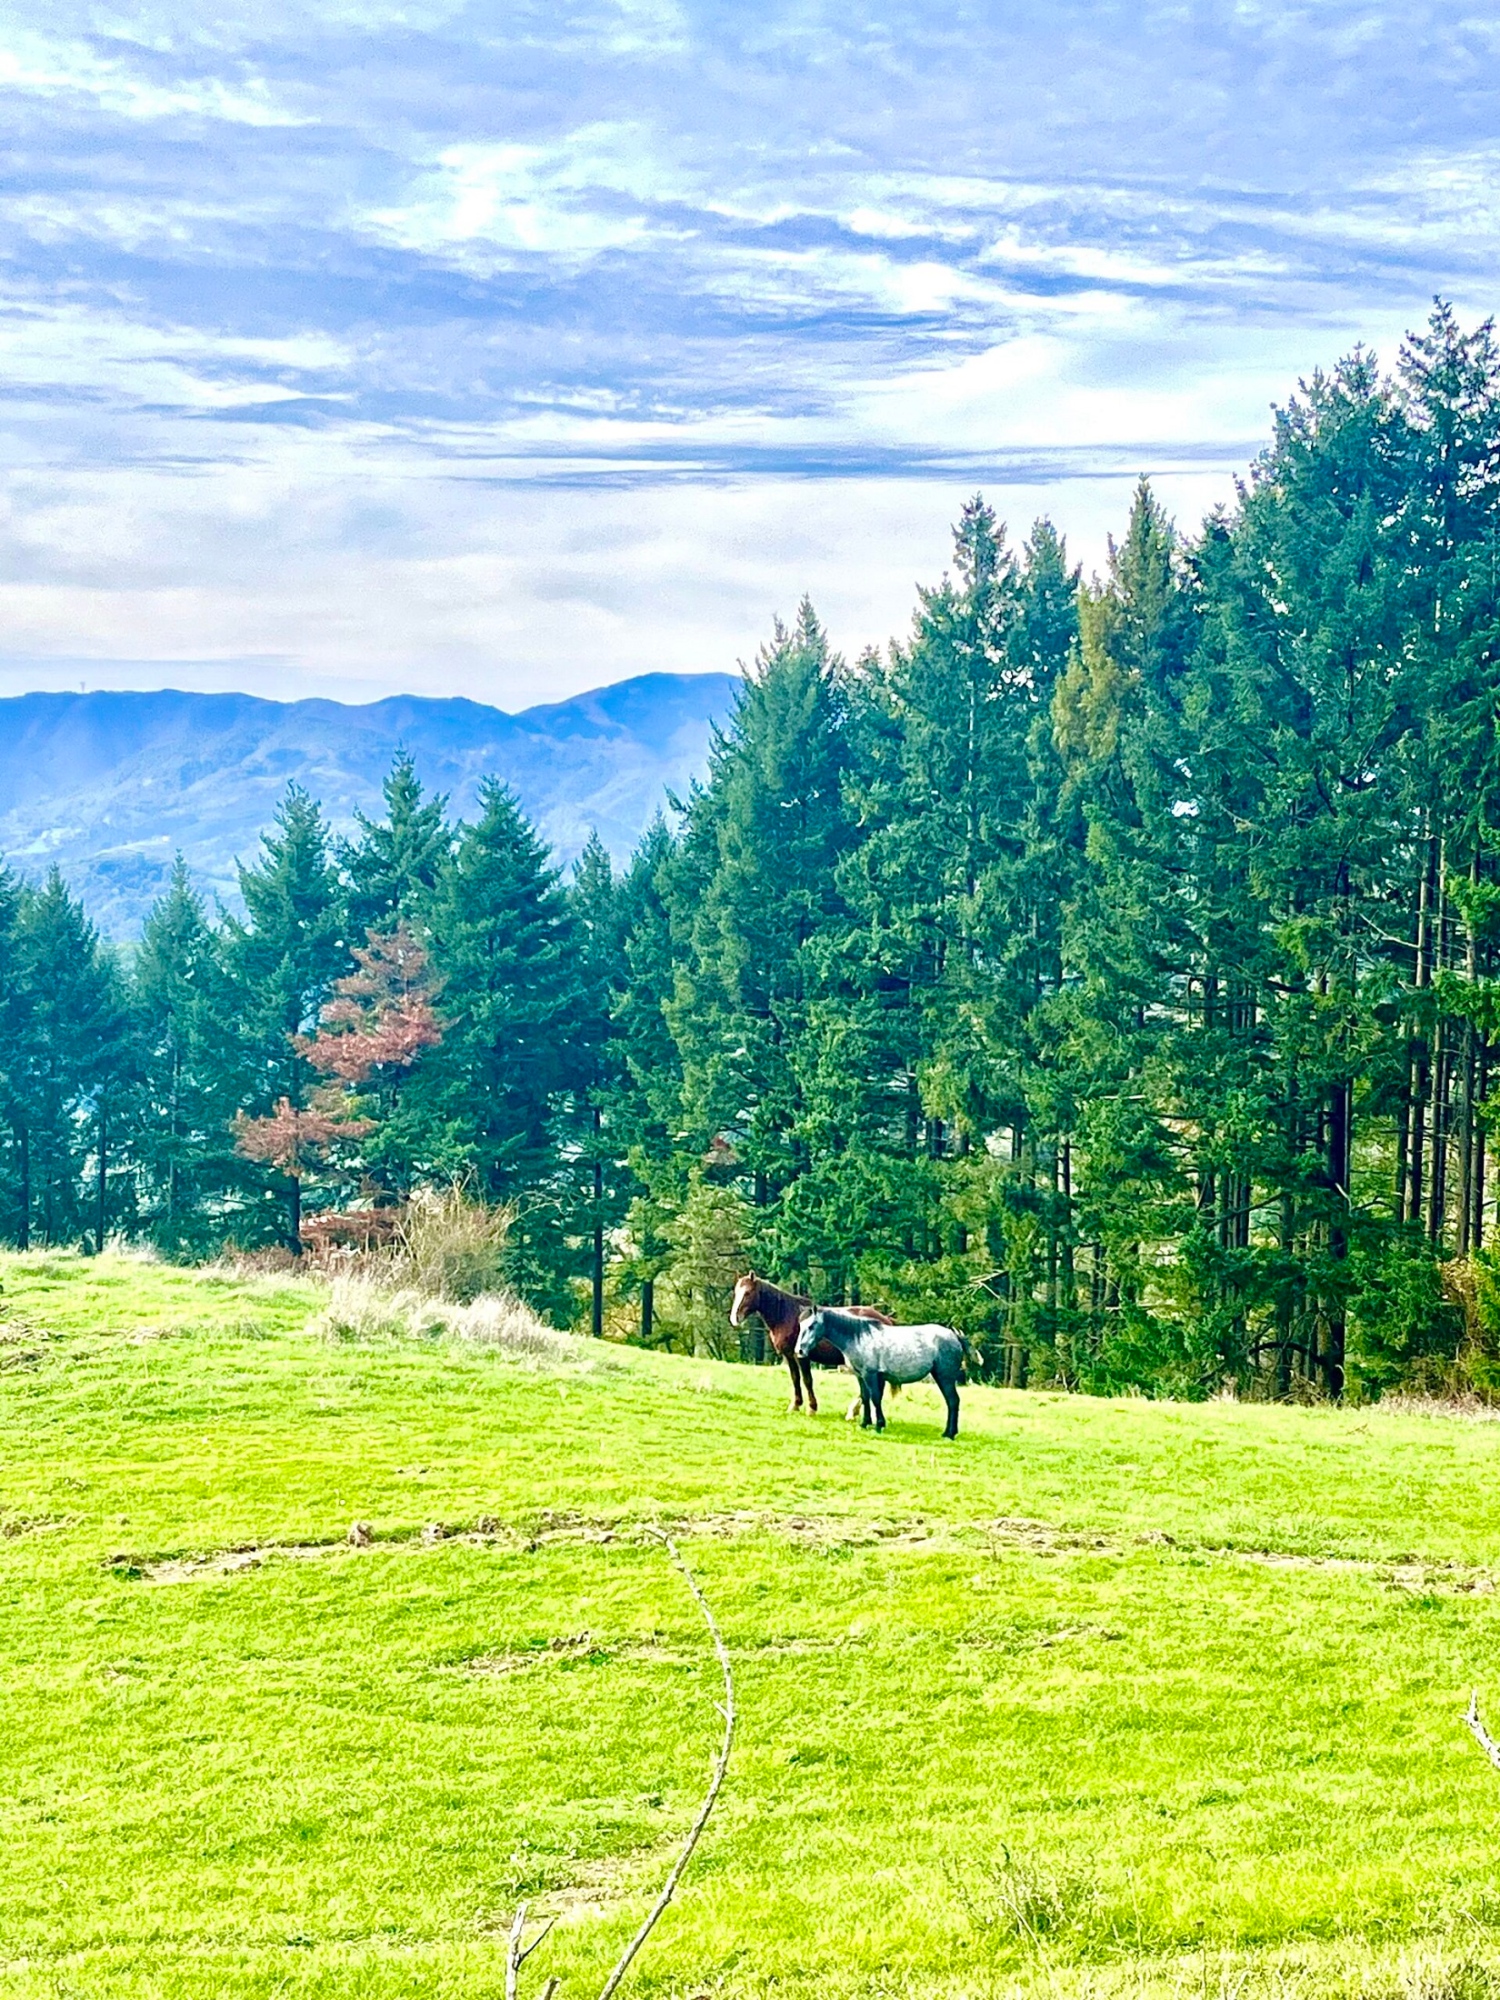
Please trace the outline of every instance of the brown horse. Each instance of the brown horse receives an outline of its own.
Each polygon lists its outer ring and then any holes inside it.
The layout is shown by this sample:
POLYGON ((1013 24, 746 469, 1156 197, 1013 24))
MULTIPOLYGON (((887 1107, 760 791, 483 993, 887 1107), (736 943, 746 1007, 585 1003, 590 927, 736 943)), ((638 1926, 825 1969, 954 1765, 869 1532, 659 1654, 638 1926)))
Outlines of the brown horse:
MULTIPOLYGON (((809 1414, 817 1414, 818 1405, 813 1384, 812 1363, 835 1368, 844 1364, 842 1354, 829 1340, 820 1341, 804 1359, 796 1355, 801 1316, 813 1309, 810 1298, 786 1291, 750 1272, 736 1280, 729 1322, 737 1328, 752 1314, 760 1315, 775 1351, 785 1359, 792 1379, 793 1395, 790 1412, 802 1410, 804 1386, 809 1414)), ((888 1315, 872 1307, 851 1306, 842 1310, 881 1325, 894 1324, 888 1315)))

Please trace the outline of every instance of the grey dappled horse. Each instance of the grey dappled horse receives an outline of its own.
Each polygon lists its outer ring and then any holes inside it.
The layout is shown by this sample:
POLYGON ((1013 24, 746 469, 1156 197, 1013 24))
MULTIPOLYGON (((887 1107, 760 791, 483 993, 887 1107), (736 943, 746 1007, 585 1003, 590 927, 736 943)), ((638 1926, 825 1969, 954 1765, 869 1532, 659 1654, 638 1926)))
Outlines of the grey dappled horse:
POLYGON ((821 1340, 837 1348, 861 1385, 862 1427, 870 1427, 872 1410, 876 1430, 885 1429, 882 1397, 886 1383, 911 1383, 930 1375, 942 1392, 948 1413, 944 1436, 951 1439, 957 1435, 959 1412, 958 1384, 964 1377, 964 1343, 955 1330, 939 1325, 876 1325, 835 1308, 823 1307, 802 1318, 796 1349, 798 1358, 811 1353, 821 1340))

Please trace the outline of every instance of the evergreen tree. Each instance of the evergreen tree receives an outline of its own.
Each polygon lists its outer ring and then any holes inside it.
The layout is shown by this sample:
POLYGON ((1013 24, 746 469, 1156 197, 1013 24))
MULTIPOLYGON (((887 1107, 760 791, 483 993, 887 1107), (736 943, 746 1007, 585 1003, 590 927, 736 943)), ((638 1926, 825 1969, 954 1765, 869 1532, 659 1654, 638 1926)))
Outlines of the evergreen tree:
MULTIPOLYGON (((837 885, 839 864, 856 836, 843 791, 847 755, 844 675, 810 604, 804 601, 791 631, 779 625, 746 681, 728 728, 714 745, 707 782, 688 803, 683 837, 666 877, 678 944, 677 978, 665 1012, 681 1059, 684 1138, 698 1156, 715 1153, 722 1168, 746 1179, 754 1206, 769 1211, 810 1165, 810 1136, 802 1127, 807 1108, 798 1056, 823 987, 829 940, 848 925, 847 910, 837 885)), ((805 1270, 805 1250, 783 1241, 783 1251, 805 1270)))
MULTIPOLYGON (((220 990, 216 1029, 233 1077, 238 1108, 251 1118, 273 1116, 281 1102, 300 1112, 317 1080, 303 1047, 338 977, 349 968, 339 882, 329 858, 327 832, 318 807, 299 787, 290 785, 255 865, 241 865, 238 878, 247 916, 226 918, 222 943, 226 977, 220 990)), ((294 1252, 301 1248, 297 1225, 303 1201, 302 1178, 278 1173, 272 1161, 270 1176, 260 1175, 262 1199, 280 1199, 286 1207, 285 1239, 294 1252)))
POLYGON ((583 1009, 582 1036, 593 1057, 586 1088, 574 1097, 572 1123, 579 1178, 574 1190, 575 1219, 567 1226, 584 1237, 588 1247, 591 1333, 598 1338, 604 1331, 606 1235, 622 1220, 631 1193, 612 1115, 621 1080, 621 1053, 611 1031, 611 1015, 624 967, 624 906, 610 856, 594 830, 576 863, 567 898, 580 945, 583 1009))
POLYGON ((344 874, 348 936, 357 941, 371 932, 388 933, 401 921, 416 922, 433 895, 452 849, 452 832, 446 821, 446 796, 426 797, 410 753, 398 750, 382 788, 386 811, 384 820, 373 820, 357 810, 358 838, 339 843, 338 860, 344 874))
POLYGON ((426 1074, 427 1102, 446 1130, 447 1161, 470 1171, 487 1199, 515 1204, 518 1219, 511 1239, 516 1280, 529 1298, 555 1311, 570 1311, 569 1281, 579 1261, 565 1229, 571 1206, 565 1183, 572 1171, 558 1129, 572 1096, 586 1089, 594 1071, 593 1021, 575 921, 555 869, 511 792, 491 781, 481 791, 479 819, 464 831, 433 903, 430 921, 448 1031, 426 1074))
POLYGON ((24 1246, 39 1234, 45 1243, 70 1242, 90 1233, 100 1249, 111 1220, 111 1147, 120 1131, 115 1117, 136 1074, 137 1056, 125 987, 118 968, 55 868, 41 890, 24 894, 20 905, 15 966, 25 997, 25 1039, 15 1071, 16 1101, 26 1165, 19 1196, 17 1240, 24 1246))
POLYGON ((241 1178, 232 1158, 228 1127, 236 1105, 233 1073, 224 1065, 216 1022, 225 1016, 218 945, 180 854, 168 889, 149 914, 133 967, 133 1001, 141 1027, 142 1093, 131 1147, 142 1181, 143 1218, 154 1240, 167 1251, 207 1250, 211 1246, 217 1200, 241 1178))

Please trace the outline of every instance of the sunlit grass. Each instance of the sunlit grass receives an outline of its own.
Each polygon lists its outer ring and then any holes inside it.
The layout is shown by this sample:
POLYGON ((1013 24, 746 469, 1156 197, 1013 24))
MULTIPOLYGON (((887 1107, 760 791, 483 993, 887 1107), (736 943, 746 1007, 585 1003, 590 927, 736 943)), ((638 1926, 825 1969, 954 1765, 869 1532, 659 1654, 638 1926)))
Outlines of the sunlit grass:
POLYGON ((718 1683, 693 1606, 642 1525, 672 1523, 727 1632, 740 1689, 741 1739, 721 1814, 630 1986, 639 1994, 739 1996, 1330 1992, 1447 1995, 1500 1991, 1500 1787, 1459 1722, 1471 1683, 1500 1690, 1494 1571, 1500 1572, 1500 1426, 1411 1414, 1101 1402, 967 1390, 959 1440, 944 1445, 936 1393, 902 1397, 885 1438, 787 1415, 774 1374, 638 1354, 549 1364, 455 1343, 331 1342, 298 1330, 319 1308, 314 1287, 41 1255, 0 1265, 0 1994, 486 1996, 503 1992, 503 1932, 520 1897, 562 1918, 527 1974, 563 1977, 562 2000, 588 2000, 646 1903, 707 1779, 718 1683), (343 1540, 356 1518, 375 1530, 368 1549, 343 1540))

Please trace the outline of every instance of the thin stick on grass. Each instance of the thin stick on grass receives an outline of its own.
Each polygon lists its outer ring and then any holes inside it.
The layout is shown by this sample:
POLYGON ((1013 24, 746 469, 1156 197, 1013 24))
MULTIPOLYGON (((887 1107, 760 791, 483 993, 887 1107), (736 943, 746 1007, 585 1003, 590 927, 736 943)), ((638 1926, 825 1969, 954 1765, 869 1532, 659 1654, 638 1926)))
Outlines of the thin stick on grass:
MULTIPOLYGON (((520 1972, 523 1966, 544 1940, 557 1921, 555 1916, 549 1919, 529 1946, 521 1948, 529 1905, 523 1901, 517 1908, 509 1934, 505 1981, 505 2000, 518 2000, 520 1972)), ((558 1981, 550 1981, 543 2000, 555 1992, 558 1981)))
POLYGON ((681 1850, 645 1920, 620 1957, 600 1993, 599 2000, 611 2000, 653 1928, 670 1903, 713 1810, 726 1774, 732 1746, 736 1716, 733 1679, 728 1651, 712 1611, 698 1583, 669 1535, 659 1530, 652 1530, 686 1583, 699 1608, 711 1637, 724 1681, 724 1701, 717 1705, 724 1720, 724 1734, 705 1796, 681 1850))
POLYGON ((1464 1719, 1479 1746, 1494 1767, 1500 1770, 1500 1746, 1489 1734, 1480 1715, 1477 1688, 1471 1695, 1471 1700, 1464 1719))

